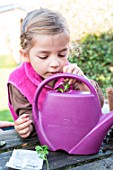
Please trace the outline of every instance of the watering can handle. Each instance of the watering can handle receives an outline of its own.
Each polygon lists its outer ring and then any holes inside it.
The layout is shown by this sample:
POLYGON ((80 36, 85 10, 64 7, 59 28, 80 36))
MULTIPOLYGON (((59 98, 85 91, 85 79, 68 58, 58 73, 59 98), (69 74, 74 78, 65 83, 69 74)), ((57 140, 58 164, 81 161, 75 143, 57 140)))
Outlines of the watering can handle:
POLYGON ((46 79, 41 82, 38 87, 35 94, 33 104, 33 114, 37 113, 38 111, 38 106, 36 101, 38 101, 39 95, 43 87, 49 83, 51 81, 55 79, 64 78, 69 78, 78 80, 82 82, 87 85, 87 86, 90 90, 91 94, 94 94, 98 99, 98 97, 97 93, 95 89, 87 79, 82 76, 77 75, 69 73, 60 73, 50 76, 46 79))

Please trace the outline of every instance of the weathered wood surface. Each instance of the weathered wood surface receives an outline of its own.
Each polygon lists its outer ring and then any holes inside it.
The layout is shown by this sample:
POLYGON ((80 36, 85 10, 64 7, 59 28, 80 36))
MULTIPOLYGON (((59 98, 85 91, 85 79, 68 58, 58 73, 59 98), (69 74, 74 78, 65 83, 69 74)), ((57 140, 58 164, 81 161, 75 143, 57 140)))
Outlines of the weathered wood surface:
MULTIPOLYGON (((62 151, 53 152, 49 152, 48 159, 50 167, 50 170, 91 170, 113 170, 113 150, 107 149, 107 152, 106 150, 106 146, 102 146, 104 147, 102 149, 106 151, 104 153, 101 149, 99 153, 94 155, 86 156, 69 155, 69 154, 62 151)), ((9 169, 5 166, 11 155, 14 148, 33 149, 34 149, 37 144, 39 144, 37 137, 35 137, 28 139, 21 139, 15 131, 16 130, 10 130, 0 133, 0 140, 4 140, 6 141, 6 145, 4 147, 0 148, 0 170, 7 170, 9 169)), ((46 170, 46 165, 44 162, 43 170, 46 170)), ((110 148, 110 145, 108 145, 107 148, 110 148)))
POLYGON ((4 131, 0 133, 0 141, 2 141, 2 140, 6 142, 6 145, 4 147, 0 148, 0 153, 5 151, 14 149, 15 148, 30 148, 30 147, 32 148, 36 146, 39 142, 38 138, 36 137, 25 139, 20 138, 19 135, 14 131, 16 130, 6 130, 8 131, 4 131))

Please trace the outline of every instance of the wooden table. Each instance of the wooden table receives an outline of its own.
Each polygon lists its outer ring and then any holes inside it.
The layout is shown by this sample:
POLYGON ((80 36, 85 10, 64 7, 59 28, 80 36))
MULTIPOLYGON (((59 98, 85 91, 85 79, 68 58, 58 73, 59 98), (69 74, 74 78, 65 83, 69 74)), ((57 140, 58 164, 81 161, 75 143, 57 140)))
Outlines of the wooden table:
MULTIPOLYGON (((84 156, 70 155, 62 151, 53 152, 49 152, 48 158, 50 169, 51 170, 84 170, 113 170, 113 150, 111 149, 113 141, 112 142, 105 145, 103 145, 98 154, 88 156, 84 156)), ((4 140, 6 141, 6 145, 4 147, 0 148, 0 170, 7 170, 9 169, 5 166, 11 155, 14 148, 32 149, 36 148, 34 147, 39 144, 37 137, 35 137, 27 139, 21 139, 15 131, 16 130, 6 130, 8 131, 1 132, 0 135, 0 140, 4 140)), ((43 170, 46 170, 46 164, 44 161, 43 170)))

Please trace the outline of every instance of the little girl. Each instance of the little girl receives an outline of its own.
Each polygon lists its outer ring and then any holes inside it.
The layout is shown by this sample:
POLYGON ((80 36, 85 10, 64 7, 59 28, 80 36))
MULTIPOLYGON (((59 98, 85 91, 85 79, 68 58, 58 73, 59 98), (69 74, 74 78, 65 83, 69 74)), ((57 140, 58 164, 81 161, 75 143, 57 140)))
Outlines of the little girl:
MULTIPOLYGON (((8 86, 9 104, 10 110, 15 120, 14 125, 17 132, 22 138, 26 138, 34 134, 35 130, 34 125, 32 119, 32 104, 35 92, 39 84, 45 79, 49 76, 62 72, 76 74, 83 76, 84 75, 80 68, 75 64, 70 64, 68 61, 68 55, 70 44, 70 34, 68 26, 65 19, 59 12, 55 12, 51 10, 45 9, 38 9, 40 10, 35 10, 27 14, 27 15, 23 21, 21 32, 21 46, 20 53, 24 60, 23 64, 14 70, 9 77, 8 86)), ((40 95, 39 102, 39 108, 40 110, 43 103, 44 98, 48 90, 54 89, 59 86, 58 81, 51 81, 48 85, 44 87, 40 95)), ((76 88, 83 91, 89 91, 88 87, 82 83, 75 81, 69 80, 69 83, 74 83, 76 88)), ((103 96, 101 91, 97 83, 93 81, 91 81, 96 89, 100 99, 101 105, 103 104, 103 96)))

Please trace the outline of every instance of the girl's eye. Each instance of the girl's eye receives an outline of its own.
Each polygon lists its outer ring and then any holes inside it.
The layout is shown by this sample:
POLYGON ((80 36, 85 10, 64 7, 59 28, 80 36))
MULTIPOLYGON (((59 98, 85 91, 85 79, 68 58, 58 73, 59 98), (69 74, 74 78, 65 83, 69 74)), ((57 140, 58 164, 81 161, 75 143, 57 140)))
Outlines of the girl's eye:
POLYGON ((42 59, 42 60, 47 58, 49 56, 44 56, 40 57, 42 56, 36 56, 40 59, 42 59))
POLYGON ((59 54, 58 56, 62 58, 67 56, 65 55, 63 55, 59 54))

